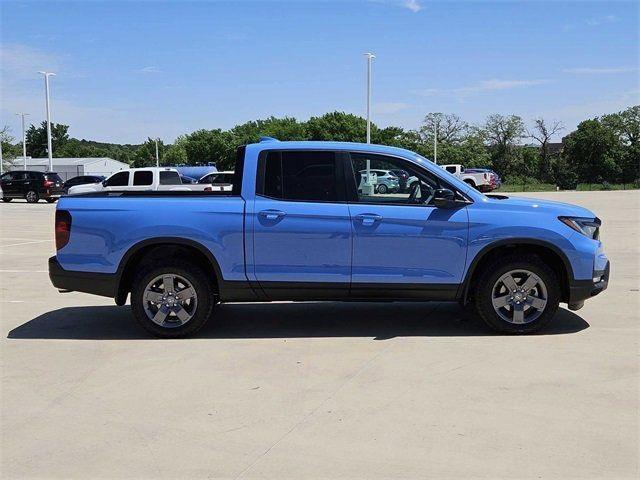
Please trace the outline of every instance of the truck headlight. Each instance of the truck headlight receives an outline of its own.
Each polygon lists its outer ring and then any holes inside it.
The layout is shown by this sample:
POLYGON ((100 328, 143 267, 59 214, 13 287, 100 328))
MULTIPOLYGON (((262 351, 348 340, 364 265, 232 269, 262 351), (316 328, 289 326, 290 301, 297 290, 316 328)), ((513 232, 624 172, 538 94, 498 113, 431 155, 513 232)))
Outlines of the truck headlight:
POLYGON ((601 220, 598 218, 570 217, 561 216, 557 218, 565 224, 574 230, 592 239, 597 240, 599 239, 599 231, 601 224, 601 220))

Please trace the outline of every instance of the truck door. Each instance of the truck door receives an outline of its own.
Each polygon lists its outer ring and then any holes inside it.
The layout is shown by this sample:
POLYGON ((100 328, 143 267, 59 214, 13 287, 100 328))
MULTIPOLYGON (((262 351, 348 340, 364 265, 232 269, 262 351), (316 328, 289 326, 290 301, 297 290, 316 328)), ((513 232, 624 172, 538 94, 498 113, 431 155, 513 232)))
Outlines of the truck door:
POLYGON ((348 297, 351 263, 351 230, 349 212, 345 197, 343 163, 333 151, 317 151, 271 150, 262 152, 259 159, 255 202, 253 213, 253 261, 255 278, 270 299, 327 299, 344 298, 348 297))
POLYGON ((436 188, 451 188, 441 180, 426 170, 405 160, 391 156, 352 152, 345 167, 347 174, 347 188, 353 233, 353 256, 351 296, 355 298, 396 298, 421 299, 454 297, 461 281, 466 258, 468 219, 466 208, 450 209, 437 209, 432 202, 436 188), (367 192, 356 188, 357 180, 352 172, 360 172, 368 165, 373 169, 393 170, 398 169, 406 170, 409 176, 419 181, 412 181, 407 191, 386 190, 382 192, 378 189, 367 192))

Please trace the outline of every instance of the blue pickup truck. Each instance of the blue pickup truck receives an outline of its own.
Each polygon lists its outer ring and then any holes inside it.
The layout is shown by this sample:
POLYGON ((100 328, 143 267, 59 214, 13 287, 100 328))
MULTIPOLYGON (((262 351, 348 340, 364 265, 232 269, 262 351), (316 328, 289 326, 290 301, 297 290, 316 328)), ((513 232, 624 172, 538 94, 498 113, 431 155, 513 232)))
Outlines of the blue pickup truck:
POLYGON ((457 301, 464 305, 471 303, 480 317, 491 327, 505 333, 531 333, 551 322, 561 301, 574 310, 608 286, 609 263, 599 239, 600 220, 589 210, 568 204, 495 195, 484 195, 418 154, 402 149, 377 145, 331 142, 282 142, 268 138, 238 149, 231 192, 158 192, 132 191, 97 193, 61 198, 57 206, 55 228, 57 254, 49 260, 50 280, 60 291, 79 291, 113 298, 122 306, 129 296, 134 318, 149 332, 160 337, 181 337, 195 334, 214 315, 219 302, 318 301, 457 301), (377 188, 371 170, 403 170, 416 179, 404 193, 377 188))

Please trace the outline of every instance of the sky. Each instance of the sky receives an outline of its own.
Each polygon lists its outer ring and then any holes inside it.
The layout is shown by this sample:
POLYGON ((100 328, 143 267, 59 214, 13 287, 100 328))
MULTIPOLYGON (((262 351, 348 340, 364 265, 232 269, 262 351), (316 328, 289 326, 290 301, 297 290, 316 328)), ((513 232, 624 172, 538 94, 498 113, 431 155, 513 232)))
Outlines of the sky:
POLYGON ((45 119, 44 84, 40 69, 57 73, 51 80, 51 121, 69 125, 72 137, 119 143, 141 143, 149 136, 171 142, 179 135, 200 129, 229 128, 246 121, 272 116, 293 116, 302 120, 336 110, 365 116, 366 52, 373 52, 372 121, 381 126, 395 125, 415 130, 428 112, 455 113, 471 123, 480 123, 491 113, 520 115, 529 125, 535 117, 563 121, 566 135, 582 120, 640 104, 639 40, 640 2, 580 1, 427 1, 413 0, 209 2, 148 1, 16 2, 0 1, 0 126, 9 125, 15 138, 22 136, 18 112, 28 112, 27 122, 38 123, 45 119))

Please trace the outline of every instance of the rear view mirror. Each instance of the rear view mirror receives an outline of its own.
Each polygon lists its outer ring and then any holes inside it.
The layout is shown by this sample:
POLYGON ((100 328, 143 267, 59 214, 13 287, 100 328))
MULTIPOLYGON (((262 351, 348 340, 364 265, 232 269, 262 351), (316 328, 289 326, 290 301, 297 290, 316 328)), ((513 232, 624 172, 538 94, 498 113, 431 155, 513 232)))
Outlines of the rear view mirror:
POLYGON ((452 208, 456 205, 455 200, 455 196, 454 192, 448 189, 436 189, 433 202, 437 208, 452 208))

